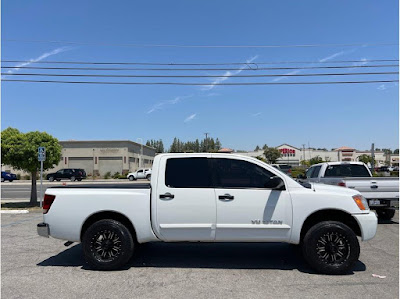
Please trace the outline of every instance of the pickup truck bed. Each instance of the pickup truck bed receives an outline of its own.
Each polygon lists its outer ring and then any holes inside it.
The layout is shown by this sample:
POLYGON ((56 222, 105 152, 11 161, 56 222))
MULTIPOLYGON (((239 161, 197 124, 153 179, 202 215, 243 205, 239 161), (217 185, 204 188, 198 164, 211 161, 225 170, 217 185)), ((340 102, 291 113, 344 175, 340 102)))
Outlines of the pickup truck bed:
POLYGON ((94 184, 88 185, 90 184, 78 185, 70 185, 54 186, 49 188, 51 189, 55 188, 58 189, 67 189, 71 188, 76 189, 150 189, 151 187, 150 183, 135 184, 129 183, 125 183, 123 184, 94 184))

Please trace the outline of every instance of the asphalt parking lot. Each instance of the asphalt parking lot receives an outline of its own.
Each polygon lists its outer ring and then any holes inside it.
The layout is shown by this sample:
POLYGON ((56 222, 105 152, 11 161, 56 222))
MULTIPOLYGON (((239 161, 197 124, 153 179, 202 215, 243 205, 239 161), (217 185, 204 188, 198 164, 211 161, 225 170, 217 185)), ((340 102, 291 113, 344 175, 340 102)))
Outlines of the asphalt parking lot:
POLYGON ((235 244, 231 243, 219 244, 168 244, 160 243, 144 244, 135 254, 127 269, 113 272, 101 272, 88 269, 82 256, 80 244, 73 244, 66 248, 61 240, 43 238, 36 235, 36 224, 41 221, 41 213, 32 213, 26 214, 2 214, 1 220, 2 232, 1 294, 3 298, 187 298, 269 298, 273 297, 292 298, 326 297, 331 298, 399 298, 399 224, 398 211, 393 221, 379 224, 376 237, 372 240, 361 244, 361 255, 354 272, 343 276, 332 276, 316 274, 308 267, 295 247, 287 244, 272 243, 268 244, 235 244), (383 275, 387 278, 375 278, 372 274, 383 275))

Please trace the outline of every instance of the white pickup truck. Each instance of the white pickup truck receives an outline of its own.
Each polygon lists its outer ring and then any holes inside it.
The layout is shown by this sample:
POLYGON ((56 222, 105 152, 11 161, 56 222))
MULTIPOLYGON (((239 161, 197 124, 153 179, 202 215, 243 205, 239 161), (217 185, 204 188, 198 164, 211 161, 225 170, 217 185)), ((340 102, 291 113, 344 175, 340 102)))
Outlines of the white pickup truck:
POLYGON ((361 162, 327 162, 313 165, 306 172, 305 176, 301 176, 298 178, 304 182, 316 183, 320 183, 345 187, 359 191, 368 201, 370 208, 376 210, 379 218, 385 220, 390 220, 395 215, 395 206, 398 207, 399 199, 399 177, 373 177, 367 166, 361 162))
POLYGON ((43 206, 44 222, 37 225, 38 235, 76 242, 81 242, 85 259, 93 268, 107 270, 120 268, 128 262, 138 244, 157 241, 172 242, 281 242, 300 244, 306 261, 320 273, 337 274, 348 272, 359 258, 360 250, 358 235, 364 242, 374 237, 377 227, 377 217, 369 208, 365 199, 358 191, 335 186, 321 185, 306 188, 276 169, 255 158, 225 154, 160 154, 155 157, 151 184, 83 185, 57 186, 46 190, 43 206))

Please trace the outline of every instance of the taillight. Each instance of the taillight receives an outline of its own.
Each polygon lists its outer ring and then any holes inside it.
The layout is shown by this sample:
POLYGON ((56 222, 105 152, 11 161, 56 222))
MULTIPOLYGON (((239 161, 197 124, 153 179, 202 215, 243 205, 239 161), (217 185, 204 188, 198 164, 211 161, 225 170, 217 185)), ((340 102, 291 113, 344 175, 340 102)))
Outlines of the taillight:
POLYGON ((346 183, 344 182, 340 182, 339 181, 338 186, 345 187, 346 187, 346 183))
POLYGON ((43 214, 46 214, 49 210, 51 206, 54 201, 56 196, 52 195, 45 194, 44 196, 43 205, 43 214))

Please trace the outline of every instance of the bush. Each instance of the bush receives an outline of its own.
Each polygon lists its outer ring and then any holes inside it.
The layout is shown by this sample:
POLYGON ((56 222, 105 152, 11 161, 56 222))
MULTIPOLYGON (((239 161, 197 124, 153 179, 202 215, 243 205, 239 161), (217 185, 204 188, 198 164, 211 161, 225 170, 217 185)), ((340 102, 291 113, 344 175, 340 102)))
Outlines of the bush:
POLYGON ((298 176, 298 175, 302 174, 300 175, 305 175, 305 168, 297 167, 295 167, 291 169, 291 174, 293 178, 297 178, 298 176))
POLYGON ((121 173, 118 172, 114 173, 115 174, 111 177, 114 179, 118 179, 120 175, 120 174, 121 173))
POLYGON ((31 178, 31 176, 29 175, 24 175, 22 178, 25 180, 30 180, 31 178))
POLYGON ((391 171, 390 174, 391 177, 399 177, 399 171, 391 171))
POLYGON ((109 170, 106 174, 105 172, 104 179, 110 179, 111 177, 111 173, 109 170))
POLYGON ((19 174, 15 175, 17 176, 17 180, 21 180, 21 175, 19 174))

